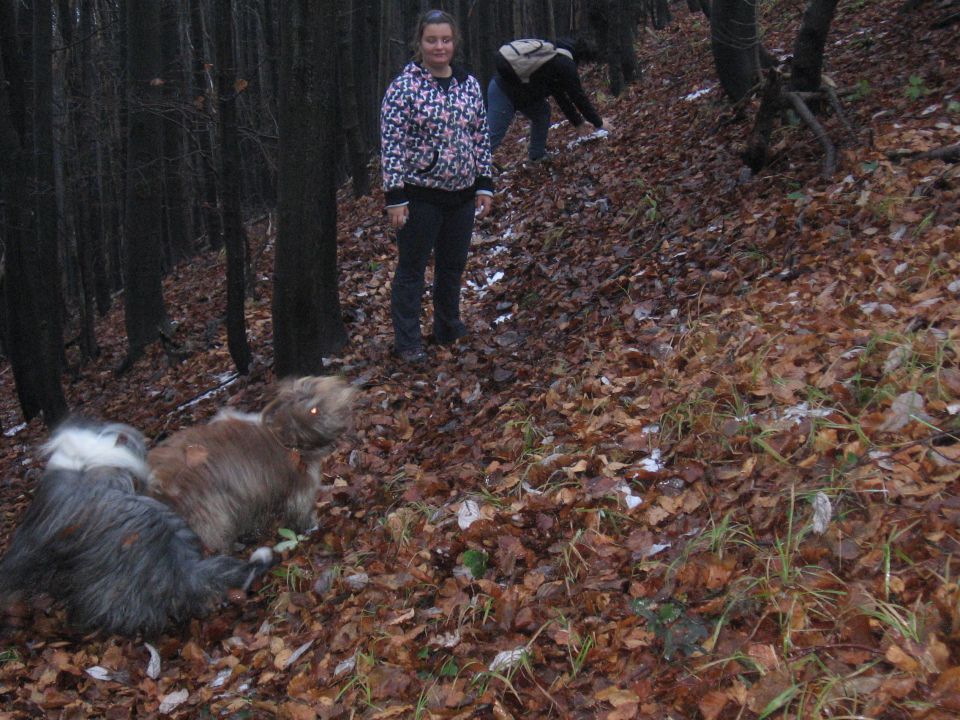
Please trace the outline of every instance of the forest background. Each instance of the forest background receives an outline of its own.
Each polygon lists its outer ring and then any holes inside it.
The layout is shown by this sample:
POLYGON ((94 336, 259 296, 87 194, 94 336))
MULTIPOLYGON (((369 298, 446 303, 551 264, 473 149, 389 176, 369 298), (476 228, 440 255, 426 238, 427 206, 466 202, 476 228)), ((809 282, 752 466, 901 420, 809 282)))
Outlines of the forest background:
MULTIPOLYGON (((362 388, 355 429, 328 463, 319 534, 285 539, 284 561, 257 597, 157 641, 159 670, 142 642, 70 635, 57 608, 40 603, 22 623, 4 626, 0 697, 9 716, 135 714, 325 717, 954 717, 958 706, 960 595, 955 575, 959 371, 956 356, 957 145, 956 8, 951 2, 739 3, 687 6, 618 2, 446 2, 465 27, 465 59, 485 80, 493 48, 509 36, 586 33, 610 54, 585 77, 614 133, 605 140, 571 146, 548 166, 524 167, 521 126, 503 148, 497 212, 479 228, 464 303, 473 338, 454 353, 436 348, 430 368, 411 373, 389 361, 388 294, 393 252, 368 158, 375 145, 378 93, 408 55, 407 36, 422 3, 108 2, 4 2, 0 96, 4 253, 3 485, 3 536, 7 538, 28 500, 43 424, 71 411, 133 423, 155 441, 228 405, 255 410, 271 378, 291 372, 339 371, 362 388)), ((558 148, 575 141, 563 123, 552 131, 558 148)))

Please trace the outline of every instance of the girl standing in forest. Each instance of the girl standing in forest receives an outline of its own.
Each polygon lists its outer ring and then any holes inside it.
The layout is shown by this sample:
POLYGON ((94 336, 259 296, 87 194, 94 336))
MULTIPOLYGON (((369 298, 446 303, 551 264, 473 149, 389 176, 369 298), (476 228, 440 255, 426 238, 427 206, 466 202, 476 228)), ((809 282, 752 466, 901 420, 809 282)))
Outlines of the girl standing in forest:
POLYGON ((433 341, 448 345, 468 333, 459 313, 460 289, 475 220, 488 214, 492 203, 492 161, 483 99, 479 82, 452 61, 459 40, 455 19, 446 12, 433 9, 420 16, 414 41, 414 58, 388 88, 381 107, 381 160, 387 213, 391 226, 396 229, 399 258, 392 285, 391 306, 395 338, 393 354, 412 364, 426 361, 421 335, 420 320, 425 271, 430 255, 434 254, 433 341))

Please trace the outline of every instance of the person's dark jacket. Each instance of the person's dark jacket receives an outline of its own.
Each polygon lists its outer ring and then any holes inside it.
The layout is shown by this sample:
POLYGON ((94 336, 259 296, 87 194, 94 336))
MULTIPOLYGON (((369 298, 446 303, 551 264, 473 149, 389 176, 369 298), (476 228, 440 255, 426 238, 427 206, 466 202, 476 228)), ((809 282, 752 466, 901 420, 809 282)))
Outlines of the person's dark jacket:
POLYGON ((497 52, 496 60, 497 80, 500 87, 518 110, 538 103, 549 96, 553 96, 564 114, 572 125, 577 126, 581 125, 585 119, 598 128, 602 127, 603 121, 586 95, 581 84, 576 63, 560 52, 532 74, 528 83, 523 83, 519 80, 506 59, 497 52))

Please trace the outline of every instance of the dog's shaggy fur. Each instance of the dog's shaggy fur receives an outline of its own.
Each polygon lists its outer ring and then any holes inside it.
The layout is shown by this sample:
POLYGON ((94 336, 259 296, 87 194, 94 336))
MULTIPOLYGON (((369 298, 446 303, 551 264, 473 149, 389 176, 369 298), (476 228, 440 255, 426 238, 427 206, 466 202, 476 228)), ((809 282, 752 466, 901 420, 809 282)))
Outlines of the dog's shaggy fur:
POLYGON ((57 431, 43 449, 49 459, 31 503, 0 562, 0 609, 32 592, 44 592, 65 604, 71 623, 84 630, 98 629, 124 635, 155 635, 168 626, 204 614, 233 587, 246 590, 251 582, 273 564, 270 548, 260 548, 246 561, 224 556, 204 557, 199 539, 182 518, 164 504, 141 493, 149 476, 142 434, 126 425, 65 426, 57 431))
POLYGON ((336 377, 304 377, 280 382, 274 397, 258 416, 223 412, 207 425, 180 430, 149 452, 148 459, 153 473, 149 493, 174 508, 184 517, 209 549, 228 553, 237 539, 260 536, 280 524, 300 533, 316 525, 315 504, 320 482, 319 462, 350 422, 353 389, 336 377))

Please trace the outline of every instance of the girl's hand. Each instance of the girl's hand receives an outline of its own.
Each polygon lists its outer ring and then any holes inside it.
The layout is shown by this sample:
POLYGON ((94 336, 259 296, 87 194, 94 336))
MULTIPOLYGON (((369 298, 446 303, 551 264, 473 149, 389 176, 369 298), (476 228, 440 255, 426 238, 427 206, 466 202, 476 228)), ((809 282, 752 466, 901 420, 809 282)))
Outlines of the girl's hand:
POLYGON ((476 219, 482 219, 487 215, 488 215, 492 207, 492 196, 485 194, 480 194, 476 196, 476 219))
POLYGON ((409 214, 409 209, 408 205, 400 205, 402 206, 388 207, 387 210, 387 214, 391 227, 398 229, 402 228, 406 224, 409 214))

